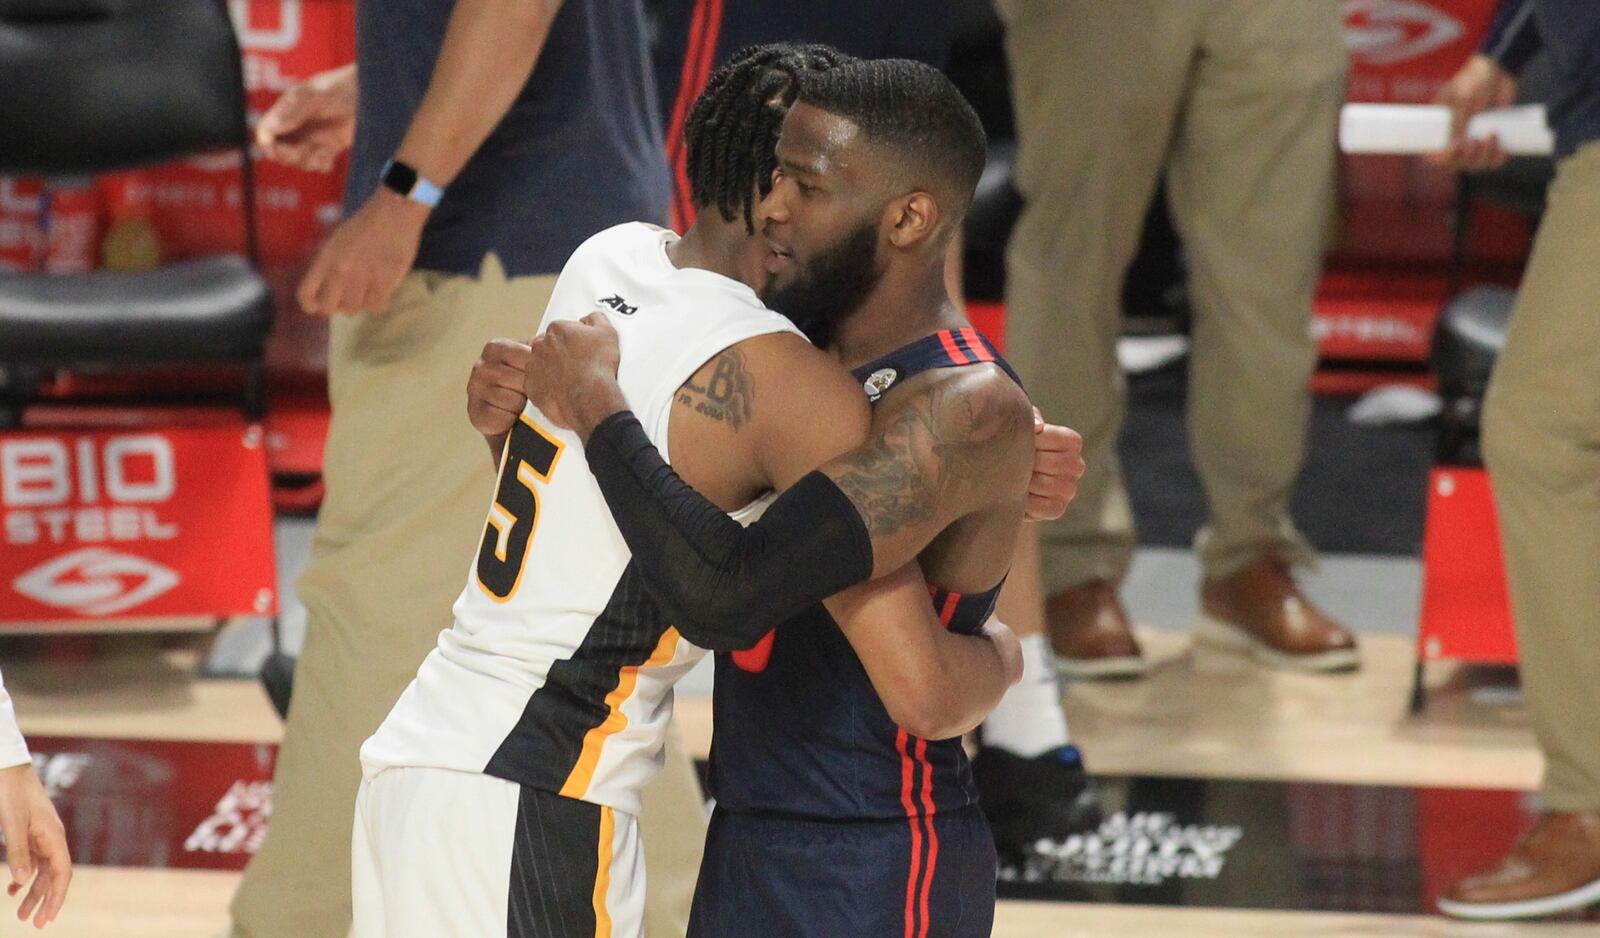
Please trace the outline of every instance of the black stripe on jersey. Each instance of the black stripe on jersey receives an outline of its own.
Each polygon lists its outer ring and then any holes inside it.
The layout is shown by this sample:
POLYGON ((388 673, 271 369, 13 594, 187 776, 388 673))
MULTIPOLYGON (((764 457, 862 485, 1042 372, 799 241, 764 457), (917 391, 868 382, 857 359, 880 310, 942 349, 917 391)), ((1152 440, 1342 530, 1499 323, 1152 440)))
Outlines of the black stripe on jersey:
POLYGON ((485 767, 486 774, 553 792, 560 792, 578 760, 587 734, 605 721, 609 709, 605 699, 616 687, 622 668, 645 664, 669 626, 632 561, 623 572, 607 604, 570 658, 553 663, 545 683, 530 696, 520 719, 485 767))
POLYGON ((508 896, 507 938, 593 938, 597 931, 594 895, 599 872, 601 806, 523 786, 519 800, 508 896))

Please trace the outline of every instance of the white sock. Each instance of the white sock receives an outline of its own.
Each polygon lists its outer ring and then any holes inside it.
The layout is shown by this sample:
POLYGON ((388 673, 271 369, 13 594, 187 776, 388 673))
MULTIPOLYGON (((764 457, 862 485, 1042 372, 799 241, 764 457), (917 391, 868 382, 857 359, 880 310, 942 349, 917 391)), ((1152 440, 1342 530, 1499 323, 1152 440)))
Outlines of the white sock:
POLYGON ((999 703, 983 724, 982 737, 984 745, 998 746, 1024 758, 1031 758, 1069 743, 1068 727, 1061 703, 1060 689, 1053 663, 1053 654, 1044 634, 1020 636, 1024 666, 1022 681, 1007 690, 999 703))

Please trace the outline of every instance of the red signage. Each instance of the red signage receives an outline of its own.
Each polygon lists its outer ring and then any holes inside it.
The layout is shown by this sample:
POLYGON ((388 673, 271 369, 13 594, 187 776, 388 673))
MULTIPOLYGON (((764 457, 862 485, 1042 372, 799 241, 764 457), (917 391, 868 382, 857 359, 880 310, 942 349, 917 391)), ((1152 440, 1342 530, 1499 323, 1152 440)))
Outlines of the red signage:
POLYGON ((1519 835, 1531 826, 1537 815, 1536 797, 1532 793, 1518 791, 1428 788, 1417 791, 1416 820, 1418 843, 1418 866, 1421 876, 1423 908, 1430 911, 1436 908, 1437 899, 1458 880, 1490 868, 1513 847, 1519 835))
POLYGON ((1366 102, 1425 103, 1434 101, 1442 84, 1464 64, 1486 34, 1498 0, 1343 0, 1341 7, 1344 18, 1346 45, 1353 61, 1347 100, 1366 102))
POLYGON ((203 743, 101 739, 33 738, 30 742, 35 768, 62 817, 74 859, 80 863, 124 867, 243 869, 264 838, 271 813, 271 779, 278 747, 269 744, 203 743))
POLYGON ((1423 593, 1418 642, 1419 659, 1427 661, 1445 659, 1485 663, 1516 664, 1517 654, 1495 506, 1487 473, 1481 469, 1440 467, 1430 477, 1423 554, 1423 593))
POLYGON ((1323 275, 1314 307, 1313 332, 1324 360, 1426 362, 1430 354, 1435 320, 1448 298, 1447 286, 1440 278, 1420 274, 1402 275, 1391 272, 1374 274, 1353 270, 1330 270, 1323 275))
POLYGON ((37 623, 128 618, 270 615, 277 611, 267 470, 261 428, 240 422, 219 426, 119 430, 110 432, 23 431, 0 434, 0 623, 37 623))

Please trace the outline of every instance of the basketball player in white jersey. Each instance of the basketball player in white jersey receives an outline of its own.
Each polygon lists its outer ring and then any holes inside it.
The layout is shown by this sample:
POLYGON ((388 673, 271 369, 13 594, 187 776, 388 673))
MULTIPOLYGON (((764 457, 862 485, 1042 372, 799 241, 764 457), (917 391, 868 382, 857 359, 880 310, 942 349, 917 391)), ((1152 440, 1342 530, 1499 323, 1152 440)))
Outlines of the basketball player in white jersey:
MULTIPOLYGON (((637 936, 640 931, 643 869, 636 822, 640 789, 657 768, 674 683, 710 648, 726 648, 714 630, 681 636, 650 597, 572 434, 558 430, 530 405, 504 441, 500 479, 452 626, 362 753, 363 774, 354 833, 354 908, 357 938, 382 935, 637 936)), ((558 281, 541 327, 604 310, 623 335, 618 378, 655 447, 675 458, 679 425, 737 427, 750 404, 729 349, 752 338, 779 345, 794 363, 790 377, 791 426, 809 442, 767 468, 776 489, 790 486, 828 456, 852 448, 864 438, 869 419, 859 385, 805 341, 793 324, 763 306, 747 283, 760 282, 765 246, 749 236, 749 192, 742 218, 724 204, 705 213, 685 237, 642 224, 621 225, 596 235, 574 252, 558 281)), ((817 573, 816 588, 849 638, 892 714, 922 736, 953 737, 976 725, 1021 671, 1014 637, 1000 625, 981 637, 948 633, 938 622, 916 565, 846 590, 865 574, 837 570, 817 573)), ((768 100, 786 93, 798 71, 832 64, 831 50, 782 47, 762 52, 752 88, 726 87, 714 79, 705 95, 746 94, 753 121, 777 121, 768 100)), ((752 518, 759 493, 702 485, 736 519, 752 518)), ((691 143, 690 161, 763 159, 732 142, 716 152, 691 143)), ((796 558, 793 575, 808 576, 806 558, 796 558)), ((690 483, 709 482, 684 467, 690 483)))

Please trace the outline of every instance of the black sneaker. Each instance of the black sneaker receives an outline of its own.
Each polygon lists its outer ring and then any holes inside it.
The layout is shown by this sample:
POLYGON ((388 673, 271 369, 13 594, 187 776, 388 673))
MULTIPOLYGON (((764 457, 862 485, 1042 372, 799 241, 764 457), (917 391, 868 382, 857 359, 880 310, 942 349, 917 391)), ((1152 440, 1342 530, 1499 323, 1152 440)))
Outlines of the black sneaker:
POLYGON ((982 747, 972 762, 974 780, 980 792, 980 801, 999 847, 1025 850, 1042 838, 1061 840, 1098 829, 1104 817, 1099 795, 1086 771, 1079 748, 1069 744, 1031 758, 1020 757, 1000 747, 982 747))

